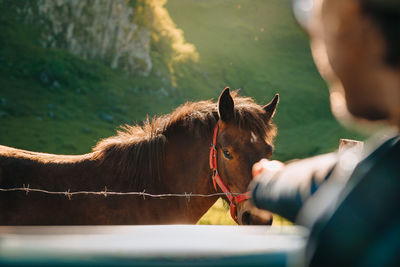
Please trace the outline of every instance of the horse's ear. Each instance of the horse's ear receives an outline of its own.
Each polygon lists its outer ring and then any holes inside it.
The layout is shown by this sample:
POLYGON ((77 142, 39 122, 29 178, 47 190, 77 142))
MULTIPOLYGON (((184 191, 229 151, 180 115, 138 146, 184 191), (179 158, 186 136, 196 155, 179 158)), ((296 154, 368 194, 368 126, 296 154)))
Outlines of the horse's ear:
POLYGON ((274 115, 276 111, 277 106, 279 102, 279 94, 276 94, 273 99, 272 99, 270 103, 269 103, 263 107, 266 113, 267 118, 268 120, 272 118, 274 115))
POLYGON ((234 103, 232 98, 230 94, 230 88, 226 87, 221 94, 218 101, 219 116, 221 120, 227 122, 233 119, 234 113, 234 103))

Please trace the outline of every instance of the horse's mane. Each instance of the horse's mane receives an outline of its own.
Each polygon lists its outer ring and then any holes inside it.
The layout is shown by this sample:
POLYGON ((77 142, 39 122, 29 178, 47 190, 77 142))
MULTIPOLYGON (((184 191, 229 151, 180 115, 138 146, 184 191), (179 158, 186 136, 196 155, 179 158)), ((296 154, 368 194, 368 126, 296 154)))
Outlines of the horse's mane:
MULTIPOLYGON (((142 125, 125 125, 117 133, 117 135, 101 140, 93 149, 96 158, 101 163, 111 164, 113 169, 122 177, 128 179, 132 184, 136 190, 143 190, 150 185, 156 185, 162 177, 165 158, 165 147, 168 133, 178 129, 185 129, 190 133, 203 138, 210 137, 218 119, 218 112, 217 103, 207 100, 208 101, 188 102, 178 107, 170 114, 158 117, 156 116, 151 119, 147 118, 142 125)), ((234 113, 235 123, 242 129, 248 129, 252 131, 257 135, 265 139, 271 144, 276 134, 276 127, 271 121, 266 118, 263 108, 254 102, 252 98, 239 96, 236 90, 231 93, 235 104, 234 113)))

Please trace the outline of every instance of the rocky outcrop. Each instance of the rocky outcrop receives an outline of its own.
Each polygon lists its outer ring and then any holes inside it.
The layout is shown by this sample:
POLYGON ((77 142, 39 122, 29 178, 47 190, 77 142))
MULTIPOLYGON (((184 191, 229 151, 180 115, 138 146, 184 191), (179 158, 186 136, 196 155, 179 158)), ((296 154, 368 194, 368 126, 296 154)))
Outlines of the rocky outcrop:
POLYGON ((39 22, 43 27, 40 43, 45 47, 52 48, 62 48, 84 59, 100 60, 111 67, 125 70, 131 73, 137 73, 143 75, 148 75, 153 67, 151 50, 152 44, 167 46, 162 49, 167 54, 166 58, 171 61, 167 64, 183 60, 192 60, 198 57, 194 46, 185 42, 182 31, 176 27, 164 6, 166 1, 162 0, 62 0, 37 0, 28 3, 25 8, 28 20, 39 22))

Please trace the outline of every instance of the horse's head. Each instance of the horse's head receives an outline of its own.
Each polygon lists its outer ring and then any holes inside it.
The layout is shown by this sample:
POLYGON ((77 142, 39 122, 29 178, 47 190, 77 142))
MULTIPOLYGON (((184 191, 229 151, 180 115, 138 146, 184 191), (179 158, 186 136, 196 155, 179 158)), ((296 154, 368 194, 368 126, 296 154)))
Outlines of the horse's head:
MULTIPOLYGON (((277 94, 271 102, 263 107, 256 104, 249 98, 232 98, 228 87, 221 94, 218 101, 219 120, 218 125, 218 132, 216 142, 218 172, 222 180, 232 193, 245 192, 252 178, 251 172, 253 164, 264 158, 270 158, 273 151, 273 146, 272 142, 276 132, 276 128, 271 121, 280 98, 277 94)), ((262 212, 251 206, 248 200, 237 203, 236 216, 238 223, 243 224, 272 224, 272 214, 268 212, 262 212)))

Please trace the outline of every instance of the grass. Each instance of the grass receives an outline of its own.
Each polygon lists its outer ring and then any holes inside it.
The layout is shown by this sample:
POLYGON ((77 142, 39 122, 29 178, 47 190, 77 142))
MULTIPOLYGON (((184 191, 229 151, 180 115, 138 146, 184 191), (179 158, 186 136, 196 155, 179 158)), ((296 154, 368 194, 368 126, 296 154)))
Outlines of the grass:
POLYGON ((197 224, 206 225, 236 225, 236 222, 232 219, 230 213, 229 208, 226 203, 225 205, 222 199, 219 199, 198 222, 197 224))
MULTIPOLYGON (((186 40, 195 45, 199 54, 199 62, 176 66, 173 76, 162 79, 155 71, 146 78, 111 69, 97 62, 84 60, 58 49, 43 49, 37 42, 41 29, 33 24, 25 25, 14 10, 5 4, 0 5, 0 144, 31 150, 53 153, 72 154, 86 153, 100 139, 114 134, 119 125, 143 120, 148 115, 168 113, 184 101, 216 98, 224 87, 241 88, 241 94, 253 97, 259 104, 265 104, 278 92, 282 98, 275 118, 279 131, 275 146, 274 158, 283 161, 295 158, 302 158, 337 149, 338 138, 363 138, 342 128, 330 114, 327 87, 318 74, 311 57, 307 36, 299 30, 290 13, 287 1, 277 0, 224 0, 169 0, 166 6, 174 22, 184 31, 186 40)), ((199 222, 206 224, 232 223, 219 201, 199 222)), ((18 5, 23 2, 5 2, 18 5)))
MULTIPOLYGON (((206 214, 204 214, 197 224, 204 225, 236 225, 236 222, 232 219, 230 214, 229 207, 222 199, 219 199, 208 211, 206 214)), ((292 225, 292 223, 279 216, 275 214, 274 215, 272 226, 292 225)))

